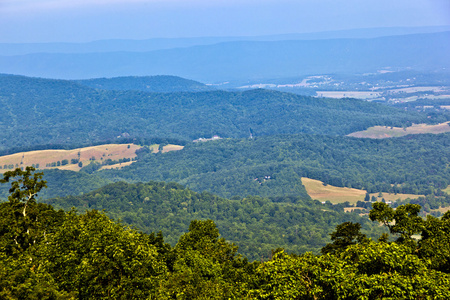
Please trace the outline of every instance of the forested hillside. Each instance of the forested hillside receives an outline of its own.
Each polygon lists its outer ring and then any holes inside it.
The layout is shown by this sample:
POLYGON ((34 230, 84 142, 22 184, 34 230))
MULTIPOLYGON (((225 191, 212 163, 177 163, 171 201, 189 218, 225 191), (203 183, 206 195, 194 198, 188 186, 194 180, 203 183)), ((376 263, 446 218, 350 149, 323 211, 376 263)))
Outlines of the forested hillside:
POLYGON ((364 189, 371 193, 378 192, 400 192, 418 194, 433 194, 439 189, 445 189, 450 183, 450 170, 448 166, 450 155, 450 134, 419 135, 383 140, 360 139, 348 137, 336 137, 313 135, 290 135, 224 140, 186 145, 184 149, 175 153, 157 154, 148 154, 140 158, 136 163, 121 170, 106 170, 97 174, 110 180, 143 181, 153 180, 162 181, 176 181, 187 186, 196 191, 206 190, 225 197, 253 195, 271 196, 286 195, 300 195, 304 197, 306 193, 300 179, 304 177, 321 180, 327 184, 364 189))
POLYGON ((283 247, 287 251, 295 253, 302 253, 308 251, 318 252, 329 240, 328 233, 337 225, 346 221, 358 222, 362 225, 363 231, 371 236, 381 235, 381 228, 372 223, 365 217, 361 217, 352 213, 344 213, 342 205, 324 205, 319 202, 298 196, 265 198, 256 196, 248 196, 244 198, 225 199, 206 192, 200 194, 174 183, 163 183, 155 182, 131 184, 121 182, 109 185, 81 196, 70 196, 45 200, 45 202, 66 210, 75 207, 82 213, 87 209, 105 210, 110 217, 124 222, 148 233, 162 231, 166 241, 174 245, 179 237, 188 227, 191 220, 198 219, 213 219, 223 236, 228 240, 240 245, 240 253, 253 260, 257 259, 268 258, 272 249, 283 247))
MULTIPOLYGON (((237 205, 221 203, 227 201, 210 195, 197 195, 176 185, 151 183, 143 185, 114 184, 84 198, 90 204, 102 206, 112 199, 121 199, 113 204, 122 208, 140 205, 138 214, 143 214, 156 204, 163 210, 157 215, 169 217, 162 223, 182 223, 181 216, 189 213, 189 209, 198 209, 198 217, 204 206, 211 215, 224 217, 233 213, 231 206, 243 206, 238 214, 245 214, 248 209, 258 216, 249 215, 245 220, 258 224, 259 231, 252 237, 251 226, 238 223, 236 219, 225 227, 210 220, 193 220, 179 237, 175 245, 166 244, 162 233, 146 234, 118 223, 97 210, 90 210, 83 213, 57 211, 50 205, 36 202, 37 193, 45 186, 40 174, 34 173, 32 167, 23 171, 19 169, 5 173, 2 183, 11 182, 11 192, 7 202, 0 203, 0 297, 6 299, 209 299, 359 299, 363 298, 422 299, 448 299, 450 295, 450 248, 450 217, 448 212, 440 219, 429 217, 425 220, 419 217, 420 206, 408 204, 394 210, 384 203, 375 203, 369 217, 377 228, 380 221, 391 234, 382 234, 377 242, 362 233, 360 224, 347 221, 338 225, 330 234, 331 242, 321 249, 321 256, 310 252, 289 254, 279 248, 272 251, 260 261, 251 262, 237 252, 239 246, 219 235, 219 230, 229 227, 245 238, 258 243, 262 247, 266 246, 263 241, 271 238, 269 233, 275 233, 284 238, 288 234, 312 238, 317 232, 298 226, 287 231, 270 226, 262 227, 256 217, 280 219, 283 224, 295 224, 300 216, 315 222, 315 231, 323 224, 336 221, 339 214, 330 207, 320 210, 311 203, 279 203, 278 208, 271 200, 261 198, 243 199, 237 205), (267 214, 260 214, 265 207, 270 208, 267 214), (419 241, 412 237, 416 234, 423 236, 419 241), (189 203, 183 204, 184 199, 189 199, 189 203)), ((82 198, 67 198, 78 202, 82 198)))
POLYGON ((95 143, 106 140, 112 142, 119 137, 149 138, 153 137, 191 140, 201 137, 210 137, 216 134, 222 137, 248 137, 251 133, 255 136, 282 134, 306 133, 335 135, 343 135, 377 125, 395 126, 400 127, 416 123, 442 122, 447 120, 436 117, 427 118, 425 113, 411 112, 353 99, 323 99, 265 90, 255 90, 243 92, 232 92, 218 91, 191 93, 184 92, 174 93, 150 93, 139 91, 110 91, 90 88, 71 81, 54 80, 2 75, 0 79, 0 104, 3 108, 3 112, 0 116, 0 150, 16 147, 25 147, 50 144, 77 145, 84 143, 95 143))
POLYGON ((161 93, 178 92, 196 92, 213 90, 213 88, 199 82, 182 78, 175 76, 166 76, 160 75, 158 76, 149 76, 139 77, 135 76, 110 78, 101 78, 82 80, 75 81, 81 84, 95 89, 112 90, 134 90, 148 92, 157 92, 161 93))

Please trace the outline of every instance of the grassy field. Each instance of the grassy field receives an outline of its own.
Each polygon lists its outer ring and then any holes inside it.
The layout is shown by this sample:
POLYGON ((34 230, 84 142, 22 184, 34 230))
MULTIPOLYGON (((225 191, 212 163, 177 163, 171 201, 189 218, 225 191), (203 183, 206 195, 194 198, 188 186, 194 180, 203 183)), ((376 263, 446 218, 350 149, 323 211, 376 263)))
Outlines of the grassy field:
POLYGON ((302 182, 305 187, 307 192, 312 199, 322 201, 329 201, 334 204, 338 203, 342 203, 347 201, 351 203, 355 203, 358 201, 363 201, 366 193, 366 191, 356 189, 348 188, 344 188, 327 185, 326 186, 320 181, 307 178, 303 177, 302 182))
POLYGON ((419 124, 415 124, 410 127, 404 128, 397 127, 377 126, 371 127, 364 131, 355 132, 348 135, 349 136, 361 138, 371 138, 376 139, 396 137, 404 136, 410 134, 423 134, 428 133, 437 134, 441 133, 450 132, 450 122, 446 122, 439 124, 435 125, 419 124))
POLYGON ((381 96, 381 92, 365 91, 317 91, 317 96, 319 97, 334 98, 344 98, 348 97, 349 98, 366 99, 370 99, 377 98, 381 96))
MULTIPOLYGON (((337 187, 329 185, 324 185, 323 182, 303 177, 302 182, 305 187, 307 192, 312 199, 322 201, 329 201, 334 204, 343 203, 347 201, 355 205, 357 201, 364 201, 366 191, 357 189, 343 187, 337 187)), ((398 194, 382 193, 382 197, 378 197, 379 193, 373 193, 369 196, 375 196, 378 202, 384 198, 387 202, 391 201, 402 200, 409 198, 417 198, 422 195, 404 194, 398 194)))
MULTIPOLYGON (((69 150, 43 150, 18 153, 0 157, 0 174, 17 167, 35 166, 41 169, 57 168, 67 170, 78 171, 81 169, 77 162, 75 165, 70 162, 73 160, 79 160, 84 166, 88 164, 92 161, 102 162, 104 160, 110 159, 114 161, 121 159, 127 158, 131 159, 136 157, 135 151, 142 147, 134 144, 107 144, 69 150), (50 164, 60 162, 60 166, 48 166, 50 164), (69 164, 61 165, 62 160, 67 160, 69 164)), ((184 146, 174 145, 168 145, 163 148, 162 152, 181 150, 184 146)), ((131 162, 124 163, 105 166, 101 168, 120 168, 133 163, 131 162)), ((158 152, 159 144, 150 146, 154 153, 158 152)))
POLYGON ((442 190, 445 192, 449 194, 450 194, 450 184, 446 189, 442 190))

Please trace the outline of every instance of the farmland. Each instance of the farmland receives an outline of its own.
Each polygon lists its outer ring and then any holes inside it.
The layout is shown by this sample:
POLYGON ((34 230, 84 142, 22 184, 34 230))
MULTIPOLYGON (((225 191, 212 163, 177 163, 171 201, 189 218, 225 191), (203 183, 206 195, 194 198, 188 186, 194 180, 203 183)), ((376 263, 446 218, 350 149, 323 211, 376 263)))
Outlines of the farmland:
POLYGON ((141 146, 130 144, 107 144, 102 145, 73 149, 71 150, 43 150, 26 152, 22 152, 0 157, 0 165, 2 168, 0 171, 4 172, 10 169, 18 167, 33 166, 40 169, 58 168, 66 170, 79 171, 82 165, 86 165, 93 161, 100 162, 107 159, 116 160, 127 158, 132 159, 136 157, 135 151, 141 148, 141 146), (65 159, 67 163, 62 163, 65 159))
POLYGON ((437 134, 441 133, 450 132, 450 122, 446 122, 439 124, 435 125, 419 124, 413 124, 412 126, 403 128, 399 127, 377 126, 371 127, 366 130, 362 131, 355 132, 348 135, 348 136, 362 138, 367 138, 380 139, 385 138, 398 137, 407 135, 412 134, 424 134, 428 133, 437 134))
POLYGON ((346 98, 369 99, 373 100, 372 99, 381 97, 382 93, 378 92, 370 91, 317 91, 317 96, 319 97, 334 98, 346 98))
MULTIPOLYGON (((133 162, 136 157, 136 150, 142 148, 141 146, 132 144, 106 144, 69 150, 43 150, 17 153, 10 155, 0 157, 0 172, 3 173, 14 168, 20 167, 33 166, 39 169, 47 169, 56 168, 64 170, 79 171, 82 167, 87 165, 92 162, 97 162, 105 164, 101 169, 120 168, 129 165, 133 162), (109 163, 105 163, 108 159, 109 163)), ((182 146, 169 144, 163 147, 162 152, 181 150, 182 146)), ((149 146, 153 153, 159 152, 159 144, 149 146)))
POLYGON ((442 190, 445 192, 449 194, 450 194, 450 184, 446 189, 442 190))
MULTIPOLYGON (((326 185, 321 181, 307 178, 303 177, 302 182, 305 187, 308 194, 312 199, 320 201, 329 201, 334 204, 348 202, 355 205, 357 201, 363 201, 366 194, 366 191, 358 189, 343 187, 338 187, 330 185, 326 185)), ((382 196, 380 198, 378 193, 371 193, 370 196, 375 196, 378 202, 384 198, 386 202, 399 200, 404 200, 408 198, 416 198, 420 195, 404 194, 382 193, 382 196)))

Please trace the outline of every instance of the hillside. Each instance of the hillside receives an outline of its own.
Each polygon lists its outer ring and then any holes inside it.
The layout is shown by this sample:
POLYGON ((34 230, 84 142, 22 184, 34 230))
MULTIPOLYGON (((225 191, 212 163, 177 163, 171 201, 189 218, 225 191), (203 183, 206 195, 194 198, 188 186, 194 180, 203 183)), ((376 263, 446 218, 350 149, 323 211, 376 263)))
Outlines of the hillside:
POLYGON ((260 137, 249 139, 228 139, 187 145, 182 151, 168 153, 164 155, 150 154, 143 156, 134 164, 117 171, 103 171, 97 174, 110 180, 143 181, 153 180, 160 181, 176 181, 196 191, 209 191, 224 197, 255 195, 267 196, 290 195, 301 195, 304 199, 307 194, 301 181, 301 176, 319 180, 327 184, 342 187, 349 187, 366 190, 370 193, 391 192, 428 195, 439 189, 445 189, 450 183, 450 170, 447 165, 450 155, 450 133, 434 135, 413 135, 401 138, 377 140, 313 135, 291 135, 260 137))
POLYGON ((450 63, 447 55, 450 51, 450 32, 441 32, 373 38, 369 39, 289 40, 275 41, 233 41, 207 45, 200 45, 183 48, 164 49, 145 52, 132 52, 54 53, 35 53, 22 55, 0 56, 0 71, 5 73, 52 78, 75 79, 84 79, 100 77, 135 76, 144 76, 164 74, 179 76, 209 83, 237 80, 289 77, 304 75, 339 73, 344 74, 374 72, 386 68, 397 70, 410 69, 420 71, 440 70, 450 67, 450 63))
POLYGON ((239 199, 231 200, 218 197, 209 193, 197 193, 174 183, 159 183, 155 182, 132 184, 120 183, 111 184, 81 196, 72 196, 51 199, 44 201, 58 208, 69 209, 74 206, 81 212, 88 209, 106 210, 108 215, 115 219, 119 219, 148 233, 162 231, 166 241, 174 245, 179 237, 188 227, 191 220, 198 219, 213 219, 224 238, 240 245, 239 252, 253 260, 270 256, 270 250, 281 246, 290 252, 300 253, 307 251, 317 251, 329 241, 328 233, 338 224, 345 221, 360 222, 366 232, 374 236, 382 232, 378 226, 367 219, 354 214, 344 213, 341 206, 328 206, 298 197, 288 197, 266 198, 251 196, 239 199))
POLYGON ((450 122, 447 122, 439 124, 434 125, 420 124, 414 124, 411 126, 402 128, 398 127, 394 127, 380 126, 371 127, 363 131, 355 132, 348 135, 348 136, 362 138, 377 138, 375 139, 398 137, 413 134, 428 134, 426 133, 436 134, 450 132, 450 122))
MULTIPOLYGON (((242 92, 211 91, 207 92, 150 93, 139 91, 112 91, 89 88, 73 81, 56 80, 4 75, 0 77, 0 104, 3 108, 3 112, 0 116, 0 151, 16 147, 25 147, 41 145, 75 145, 105 142, 114 143, 119 138, 172 138, 186 142, 202 137, 208 138, 215 135, 225 138, 236 138, 281 134, 308 133, 335 135, 344 135, 378 125, 399 127, 413 123, 423 123, 436 122, 434 118, 429 119, 425 113, 407 111, 354 99, 323 99, 265 90, 254 90, 242 92)), ((139 78, 121 78, 113 82, 125 80, 124 86, 131 80, 139 82, 139 78)))
POLYGON ((143 148, 133 144, 107 144, 102 145, 66 150, 57 149, 49 150, 41 150, 17 153, 0 157, 0 173, 20 167, 32 166, 41 169, 56 168, 66 170, 79 171, 82 167, 94 162, 106 165, 120 164, 134 161, 136 154, 136 150, 143 148))
POLYGON ((132 90, 150 92, 166 93, 173 92, 196 92, 213 90, 214 89, 199 82, 174 76, 168 76, 158 75, 160 76, 128 77, 102 78, 75 81, 83 85, 96 89, 113 90, 121 90, 119 91, 132 90))
MULTIPOLYGON (((106 183, 120 181, 132 182, 159 181, 174 181, 187 186, 197 192, 208 191, 227 198, 257 195, 265 197, 288 196, 294 195, 306 199, 310 199, 301 177, 319 180, 330 186, 356 188, 362 198, 366 190, 370 193, 397 193, 440 196, 450 183, 448 160, 450 156, 449 133, 433 135, 429 134, 408 136, 400 138, 379 140, 311 135, 290 135, 263 137, 258 137, 251 139, 226 139, 187 144, 184 148, 180 146, 172 150, 183 150, 167 152, 173 148, 165 147, 162 153, 149 153, 149 150, 141 151, 133 165, 122 164, 123 169, 118 170, 113 164, 112 169, 98 171, 99 167, 84 166, 81 173, 59 170, 44 170, 49 187, 41 195, 45 198, 86 193, 101 186, 100 182, 106 183)), ((359 201, 346 193, 339 202, 345 202, 345 196, 351 202, 359 201)), ((1 194, 6 195, 8 191, 0 186, 1 194)), ((435 203, 435 199, 429 198, 428 203, 435 203)))

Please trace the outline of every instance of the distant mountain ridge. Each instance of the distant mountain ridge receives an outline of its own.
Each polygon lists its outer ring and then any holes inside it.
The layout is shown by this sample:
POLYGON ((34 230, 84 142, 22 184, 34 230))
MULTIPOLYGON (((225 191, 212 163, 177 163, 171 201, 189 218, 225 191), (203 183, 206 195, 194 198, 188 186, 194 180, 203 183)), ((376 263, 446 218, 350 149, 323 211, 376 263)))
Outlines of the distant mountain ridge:
POLYGON ((398 27, 376 28, 370 28, 317 32, 284 34, 260 36, 240 36, 218 37, 167 38, 155 38, 140 40, 123 39, 99 40, 81 43, 67 42, 35 43, 0 43, 0 55, 21 55, 35 53, 85 53, 126 51, 131 52, 145 52, 158 50, 189 47, 201 45, 208 45, 226 42, 239 41, 266 41, 299 40, 336 39, 347 38, 374 38, 378 37, 400 35, 424 33, 433 33, 446 31, 450 31, 450 26, 428 26, 426 27, 398 27))
POLYGON ((402 70, 435 71, 450 67, 450 31, 446 32, 418 34, 362 39, 287 40, 277 41, 236 41, 144 52, 120 52, 63 54, 63 53, 39 53, 11 56, 0 56, 0 72, 50 78, 75 79, 84 79, 100 77, 167 75, 173 75, 209 83, 247 79, 291 77, 305 75, 339 73, 359 73, 374 72, 381 69, 402 70))
POLYGON ((115 90, 122 91, 131 90, 149 92, 167 93, 170 92, 189 92, 210 91, 215 89, 199 82, 175 76, 170 76, 158 75, 156 76, 145 76, 139 77, 135 76, 107 78, 99 78, 75 81, 79 84, 93 88, 107 90, 115 90))

